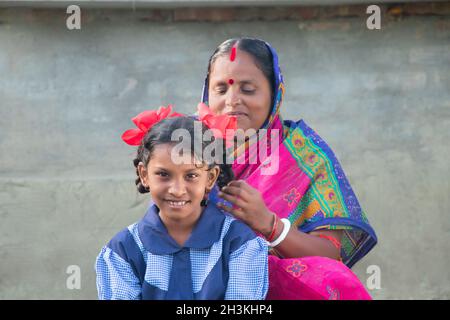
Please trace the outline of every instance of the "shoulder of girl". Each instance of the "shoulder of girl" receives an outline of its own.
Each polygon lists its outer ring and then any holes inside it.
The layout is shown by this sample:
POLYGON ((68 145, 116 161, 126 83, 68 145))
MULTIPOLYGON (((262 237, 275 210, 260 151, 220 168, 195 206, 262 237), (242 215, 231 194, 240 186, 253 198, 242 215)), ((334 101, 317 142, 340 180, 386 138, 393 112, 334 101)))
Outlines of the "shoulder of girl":
POLYGON ((257 235, 249 226, 240 220, 233 217, 231 217, 230 225, 228 229, 226 237, 227 237, 230 241, 239 242, 239 246, 248 241, 251 240, 256 239, 257 235))
POLYGON ((137 245, 134 239, 133 235, 131 231, 135 224, 128 226, 121 230, 113 236, 106 246, 110 248, 110 249, 118 254, 123 257, 127 255, 126 252, 135 249, 137 245))

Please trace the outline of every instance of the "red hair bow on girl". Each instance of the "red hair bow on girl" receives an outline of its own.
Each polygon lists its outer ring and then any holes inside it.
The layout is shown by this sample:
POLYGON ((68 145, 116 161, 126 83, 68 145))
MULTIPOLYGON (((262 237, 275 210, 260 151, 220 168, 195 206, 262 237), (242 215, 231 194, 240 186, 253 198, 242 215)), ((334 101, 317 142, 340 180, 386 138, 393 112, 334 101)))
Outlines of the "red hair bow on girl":
POLYGON ((130 129, 126 131, 122 134, 122 140, 128 144, 135 146, 139 146, 143 138, 147 132, 151 129, 153 125, 166 118, 176 117, 183 116, 183 114, 172 112, 172 107, 173 106, 169 105, 166 107, 161 106, 158 110, 153 110, 145 111, 139 114, 135 117, 131 119, 137 127, 136 129, 130 129))
POLYGON ((197 107, 198 111, 199 118, 208 128, 213 129, 213 133, 216 138, 221 138, 228 141, 233 138, 234 134, 237 129, 237 120, 235 116, 230 116, 225 114, 216 116, 211 111, 207 105, 203 103, 199 103, 197 107))

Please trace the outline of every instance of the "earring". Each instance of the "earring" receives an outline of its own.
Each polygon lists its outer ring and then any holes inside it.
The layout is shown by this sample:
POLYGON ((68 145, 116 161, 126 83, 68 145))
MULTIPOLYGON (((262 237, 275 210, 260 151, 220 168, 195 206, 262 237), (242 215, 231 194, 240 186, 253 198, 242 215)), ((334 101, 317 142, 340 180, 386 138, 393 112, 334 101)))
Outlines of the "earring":
POLYGON ((203 200, 202 200, 200 204, 202 207, 206 207, 208 203, 208 195, 210 191, 207 189, 205 189, 205 196, 203 200))

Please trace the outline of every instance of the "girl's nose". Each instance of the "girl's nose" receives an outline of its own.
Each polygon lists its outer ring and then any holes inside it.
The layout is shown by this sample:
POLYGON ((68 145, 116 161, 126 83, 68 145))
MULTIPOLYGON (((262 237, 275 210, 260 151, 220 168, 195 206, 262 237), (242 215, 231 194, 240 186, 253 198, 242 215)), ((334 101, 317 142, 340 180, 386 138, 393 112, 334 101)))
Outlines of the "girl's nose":
POLYGON ((173 182, 169 188, 168 192, 175 197, 179 197, 183 196, 186 192, 186 188, 184 183, 180 181, 175 181, 174 184, 173 182))

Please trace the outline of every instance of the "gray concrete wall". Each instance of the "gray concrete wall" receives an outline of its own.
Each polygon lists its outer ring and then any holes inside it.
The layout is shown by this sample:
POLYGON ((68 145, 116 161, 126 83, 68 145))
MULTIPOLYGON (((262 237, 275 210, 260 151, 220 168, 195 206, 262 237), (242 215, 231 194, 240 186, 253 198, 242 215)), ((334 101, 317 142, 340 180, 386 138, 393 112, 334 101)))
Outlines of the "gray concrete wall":
MULTIPOLYGON (((368 5, 375 3, 370 0, 72 0, 0 0, 0 6, 11 7, 39 7, 43 8, 56 7, 66 7, 71 4, 76 4, 86 8, 163 8, 186 7, 202 7, 206 6, 211 7, 250 6, 287 6, 310 5, 328 5, 351 4, 360 4, 365 3, 368 5)), ((375 4, 399 2, 395 0, 379 0, 375 4)), ((421 1, 419 0, 402 0, 403 3, 421 1)))
POLYGON ((282 114, 289 119, 305 119, 331 146, 339 158, 358 197, 379 237, 379 245, 353 268, 364 284, 368 280, 367 268, 374 264, 381 269, 381 288, 369 291, 375 299, 450 299, 449 249, 450 237, 449 165, 450 149, 450 20, 448 15, 413 16, 383 19, 381 31, 366 30, 364 16, 302 20, 203 22, 176 22, 151 20, 152 14, 140 11, 83 11, 82 29, 70 31, 65 27, 65 10, 48 11, 1 9, 0 17, 0 299, 96 299, 94 260, 101 247, 118 231, 141 217, 148 201, 148 197, 136 193, 134 185, 133 149, 121 142, 120 134, 132 126, 130 118, 144 109, 172 103, 183 113, 193 110, 199 99, 207 60, 215 46, 228 37, 246 35, 264 38, 277 48, 286 82, 286 94, 282 114), (66 286, 68 265, 78 265, 81 270, 81 289, 69 290, 66 286))

